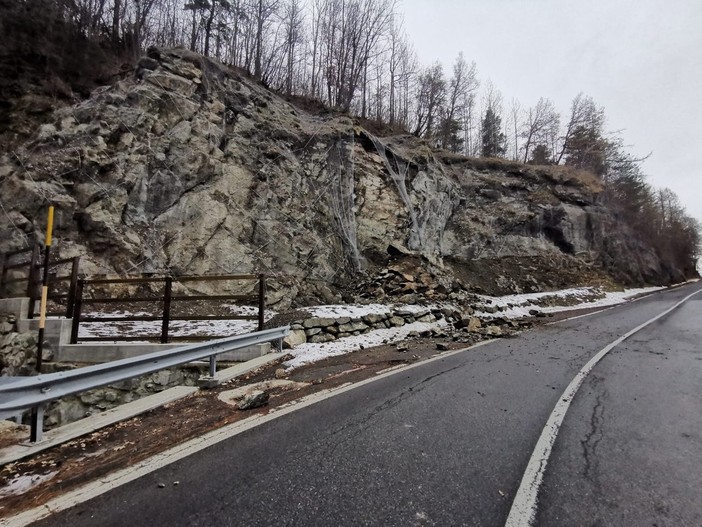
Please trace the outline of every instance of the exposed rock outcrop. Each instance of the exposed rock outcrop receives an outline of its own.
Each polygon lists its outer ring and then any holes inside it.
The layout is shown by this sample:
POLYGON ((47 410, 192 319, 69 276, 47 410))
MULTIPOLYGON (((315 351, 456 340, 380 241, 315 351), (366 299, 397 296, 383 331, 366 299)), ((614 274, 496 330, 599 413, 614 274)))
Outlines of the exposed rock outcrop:
POLYGON ((402 295, 424 295, 431 289, 439 299, 457 291, 498 293, 540 290, 609 278, 625 284, 662 283, 682 278, 677 270, 664 267, 654 252, 634 238, 600 201, 601 187, 596 179, 558 167, 530 167, 498 160, 475 160, 433 151, 422 141, 409 136, 378 139, 341 115, 311 116, 228 68, 189 51, 151 49, 131 78, 94 91, 89 100, 56 111, 14 155, 0 158, 0 177, 5 214, 0 214, 0 251, 19 247, 40 235, 49 201, 57 205, 57 251, 63 258, 82 254, 84 274, 160 272, 181 275, 262 271, 274 277, 269 284, 269 302, 280 307, 355 299, 362 293, 353 286, 374 283, 372 298, 396 294, 381 284, 387 266, 408 266, 417 287, 402 286, 402 295))

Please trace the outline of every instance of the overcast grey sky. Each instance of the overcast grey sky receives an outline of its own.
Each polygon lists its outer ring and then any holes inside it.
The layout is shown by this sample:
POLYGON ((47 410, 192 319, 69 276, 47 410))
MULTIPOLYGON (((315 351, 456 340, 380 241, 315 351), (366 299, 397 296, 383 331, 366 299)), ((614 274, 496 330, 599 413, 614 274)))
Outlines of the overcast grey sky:
POLYGON ((463 51, 467 60, 476 62, 481 81, 491 80, 502 93, 506 103, 516 96, 524 107, 533 106, 541 96, 552 99, 566 120, 572 98, 582 91, 605 108, 608 131, 621 130, 626 144, 632 145, 631 152, 639 157, 653 153, 643 166, 649 182, 656 187, 669 187, 679 196, 688 213, 702 221, 702 56, 702 0, 402 0, 400 11, 404 12, 406 30, 424 66, 438 59, 444 64, 447 75, 459 51, 463 51))

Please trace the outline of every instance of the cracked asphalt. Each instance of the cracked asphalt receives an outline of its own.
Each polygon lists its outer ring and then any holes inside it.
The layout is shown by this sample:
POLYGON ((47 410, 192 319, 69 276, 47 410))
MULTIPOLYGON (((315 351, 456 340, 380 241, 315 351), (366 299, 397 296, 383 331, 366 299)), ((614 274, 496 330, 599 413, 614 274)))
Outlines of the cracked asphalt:
MULTIPOLYGON (((702 286, 695 283, 587 317, 533 329, 514 338, 497 341, 386 377, 264 424, 75 507, 50 517, 35 525, 67 526, 386 525, 503 525, 534 446, 556 402, 571 379, 594 354, 627 331, 652 318, 702 286)), ((702 386, 702 292, 677 310, 630 338, 605 357, 585 380, 567 415, 548 462, 535 525, 702 525, 702 386)))
POLYGON ((671 314, 631 337, 605 357, 582 387, 571 408, 557 439, 545 478, 536 525, 553 526, 569 525, 702 526, 702 293, 671 314))

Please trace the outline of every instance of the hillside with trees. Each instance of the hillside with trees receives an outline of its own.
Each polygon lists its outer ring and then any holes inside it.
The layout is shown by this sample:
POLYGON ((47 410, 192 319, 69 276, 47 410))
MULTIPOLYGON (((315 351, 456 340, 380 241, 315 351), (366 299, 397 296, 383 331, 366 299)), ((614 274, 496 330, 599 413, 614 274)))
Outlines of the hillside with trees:
POLYGON ((568 111, 562 114, 546 96, 529 106, 513 98, 506 104, 504 94, 488 80, 480 79, 478 66, 459 52, 448 73, 439 63, 421 65, 412 44, 403 29, 401 3, 389 0, 0 0, 0 27, 7 38, 0 44, 2 140, 9 152, 31 136, 36 127, 56 108, 83 100, 97 86, 132 78, 138 59, 151 45, 163 48, 182 47, 222 63, 301 108, 331 115, 350 114, 356 123, 379 135, 410 133, 434 149, 469 158, 494 158, 534 166, 561 166, 592 173, 603 188, 597 199, 644 244, 649 246, 673 268, 693 276, 699 252, 700 228, 669 189, 653 189, 646 181, 641 159, 629 152, 621 135, 608 132, 605 110, 586 94, 576 94, 568 111))

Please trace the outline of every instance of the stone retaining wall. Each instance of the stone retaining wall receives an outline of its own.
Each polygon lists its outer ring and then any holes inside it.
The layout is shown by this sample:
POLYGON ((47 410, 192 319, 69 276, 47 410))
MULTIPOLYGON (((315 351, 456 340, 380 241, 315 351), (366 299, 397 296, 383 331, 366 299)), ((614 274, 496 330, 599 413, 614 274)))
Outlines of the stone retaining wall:
POLYGON ((345 337, 363 334, 373 330, 400 327, 415 322, 432 323, 447 316, 446 309, 424 307, 426 308, 396 308, 384 313, 370 313, 357 318, 347 317, 313 317, 302 320, 293 321, 290 325, 291 330, 289 335, 283 342, 285 348, 291 348, 307 342, 314 343, 321 343, 333 341, 345 337))
POLYGON ((37 346, 37 342, 35 334, 31 332, 20 333, 17 329, 17 317, 13 314, 0 314, 0 375, 5 376, 25 376, 34 374, 35 370, 37 346))
POLYGON ((65 397, 49 404, 45 414, 45 429, 49 429, 69 423, 99 412, 104 411, 165 390, 177 386, 195 386, 198 378, 207 370, 207 365, 184 365, 179 367, 163 370, 141 377, 131 379, 114 384, 65 397))

